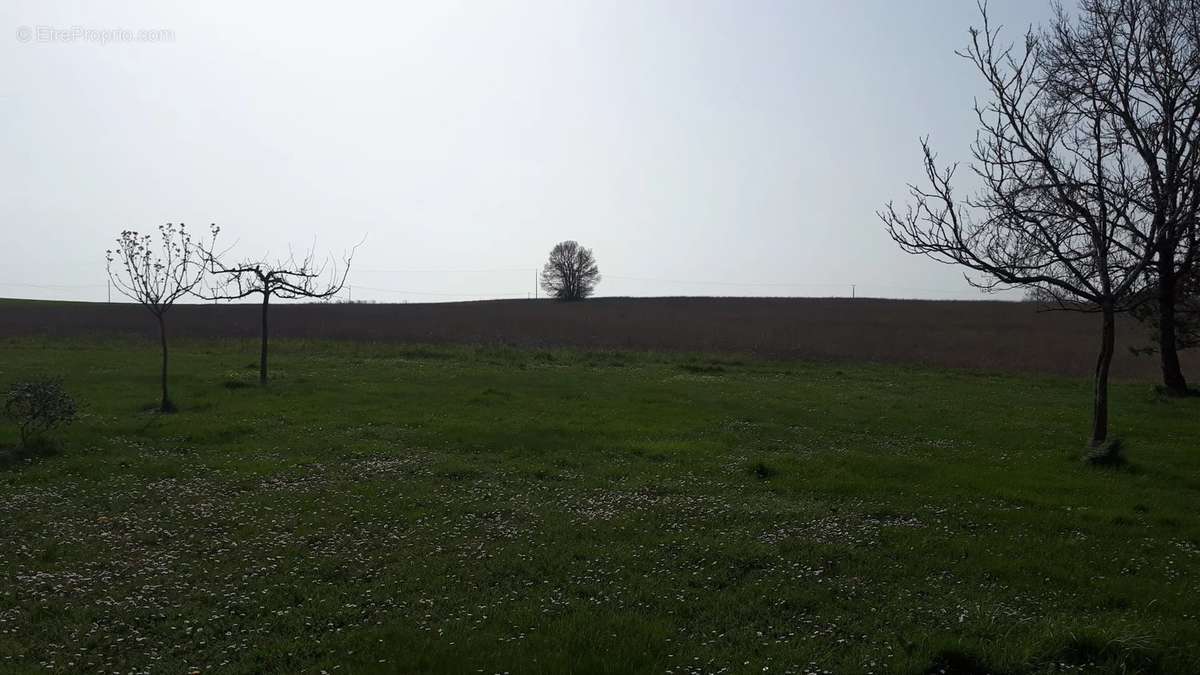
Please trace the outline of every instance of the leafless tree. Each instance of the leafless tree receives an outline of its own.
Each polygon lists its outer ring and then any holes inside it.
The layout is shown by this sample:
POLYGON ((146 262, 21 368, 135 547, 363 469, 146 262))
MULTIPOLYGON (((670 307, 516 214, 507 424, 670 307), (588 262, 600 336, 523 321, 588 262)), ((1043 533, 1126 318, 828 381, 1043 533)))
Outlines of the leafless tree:
MULTIPOLYGON (((1174 334, 1173 345, 1178 352, 1200 346, 1200 267, 1194 267, 1184 274, 1180 274, 1174 283, 1173 314, 1170 323, 1174 334)), ((1149 327, 1153 344, 1149 346, 1130 348, 1136 354, 1151 355, 1160 354, 1163 340, 1162 305, 1158 302, 1160 289, 1152 283, 1143 291, 1146 301, 1133 307, 1132 315, 1149 327)), ((1164 384, 1163 390, 1170 395, 1179 395, 1179 391, 1174 391, 1164 384)))
POLYGON ((561 300, 576 301, 585 299, 593 294, 595 287, 602 278, 592 251, 579 245, 576 241, 568 240, 555 245, 541 273, 541 286, 547 293, 561 300))
POLYGON ((1077 19, 1073 21, 1060 6, 1045 38, 1046 70, 1056 73, 1054 83, 1063 99, 1093 103, 1120 136, 1112 139, 1126 148, 1131 162, 1120 168, 1128 172, 1134 188, 1130 193, 1159 228, 1154 261, 1148 271, 1149 311, 1139 313, 1151 320, 1157 338, 1164 389, 1174 396, 1189 392, 1178 358, 1179 339, 1186 328, 1177 322, 1177 305, 1184 297, 1181 286, 1195 266, 1198 217, 1200 213, 1200 3, 1195 0, 1082 0, 1077 19))
MULTIPOLYGON (((1115 315, 1134 297, 1163 235, 1162 214, 1156 209, 1147 175, 1152 171, 1131 140, 1125 113, 1110 105, 1122 83, 1112 80, 1097 47, 1079 52, 1095 54, 1096 58, 1075 60, 1063 51, 1076 46, 1064 42, 1066 17, 1061 12, 1050 32, 1027 31, 1022 48, 1002 44, 982 4, 982 29, 971 28, 971 43, 961 55, 974 65, 989 87, 989 101, 975 105, 979 127, 971 168, 981 187, 972 195, 961 197, 952 189, 957 165, 939 166, 926 138, 922 141, 927 187, 909 186, 911 203, 902 213, 889 204, 879 213, 892 237, 904 250, 980 272, 967 280, 984 289, 1032 285, 1063 308, 1096 312, 1101 316, 1100 345, 1095 371, 1091 446, 1104 446, 1108 433, 1108 380, 1115 339, 1115 315)), ((1085 1, 1084 12, 1101 2, 1085 1)))
MULTIPOLYGON (((126 230, 119 235, 116 246, 106 252, 108 275, 119 292, 146 307, 155 318, 159 327, 161 350, 161 397, 160 410, 165 413, 176 410, 168 391, 168 346, 166 326, 166 315, 175 302, 191 293, 200 283, 204 276, 203 263, 183 222, 176 225, 168 223, 158 228, 157 244, 153 235, 126 230)), ((213 226, 213 237, 218 229, 213 226)))
POLYGON ((246 260, 230 265, 221 260, 222 256, 210 248, 201 252, 206 270, 219 279, 212 287, 196 294, 210 300, 235 300, 257 295, 261 297, 261 340, 259 374, 260 385, 265 385, 268 380, 268 345, 269 333, 268 312, 271 298, 286 299, 326 299, 334 296, 344 288, 350 270, 354 249, 345 255, 340 263, 331 258, 317 263, 314 246, 300 259, 290 252, 287 259, 267 260, 246 260))

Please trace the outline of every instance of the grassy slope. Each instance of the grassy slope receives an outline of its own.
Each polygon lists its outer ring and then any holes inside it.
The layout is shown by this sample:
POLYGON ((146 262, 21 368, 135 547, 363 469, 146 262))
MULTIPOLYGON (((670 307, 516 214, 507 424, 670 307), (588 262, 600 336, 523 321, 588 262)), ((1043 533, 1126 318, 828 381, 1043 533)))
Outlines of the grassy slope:
POLYGON ((1158 400, 1144 384, 1115 389, 1115 424, 1135 463, 1124 470, 1095 470, 1078 463, 1089 394, 1083 381, 880 367, 847 367, 636 354, 291 343, 277 347, 277 380, 268 390, 227 385, 253 382, 254 345, 210 342, 177 347, 173 380, 182 413, 164 418, 144 410, 155 398, 155 354, 147 344, 23 341, 0 346, 0 383, 36 372, 59 372, 87 407, 87 416, 65 433, 63 454, 0 474, 0 669, 121 670, 319 671, 654 672, 923 672, 936 665, 1014 673, 1080 669, 1200 671, 1200 529, 1195 510, 1200 491, 1199 402, 1158 400))

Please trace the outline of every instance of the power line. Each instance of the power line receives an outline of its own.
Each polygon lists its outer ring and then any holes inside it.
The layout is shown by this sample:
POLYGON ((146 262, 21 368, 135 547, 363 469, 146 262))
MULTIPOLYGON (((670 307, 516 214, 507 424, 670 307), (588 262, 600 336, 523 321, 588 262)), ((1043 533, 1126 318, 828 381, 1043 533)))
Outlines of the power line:
POLYGON ((613 279, 639 281, 659 283, 672 283, 677 284, 700 285, 735 286, 744 287, 801 287, 810 286, 833 287, 847 287, 852 284, 846 283, 824 282, 773 283, 735 282, 705 281, 622 276, 606 274, 602 276, 607 279, 613 279))
MULTIPOLYGON (((610 280, 663 284, 749 288, 841 288, 851 291, 851 296, 857 296, 857 288, 875 289, 889 293, 904 292, 971 297, 980 297, 982 293, 973 289, 941 289, 922 287, 911 287, 886 284, 869 284, 826 282, 740 282, 690 279, 677 279, 616 275, 604 275, 610 280)), ((359 289, 372 292, 438 298, 509 298, 530 297, 529 292, 437 292, 367 286, 354 284, 359 289)), ((356 270, 361 273, 389 274, 402 273, 445 274, 510 272, 528 274, 530 267, 511 268, 469 269, 379 270, 356 270)), ((64 291, 107 288, 107 284, 40 284, 17 282, 0 282, 0 286, 37 289, 51 291, 64 291)), ((535 296, 537 292, 537 272, 534 268, 535 296)))
POLYGON ((883 284, 878 285, 868 284, 856 284, 861 287, 883 289, 898 291, 908 291, 928 293, 980 296, 984 295, 980 290, 974 290, 961 289, 955 290, 921 288, 898 286, 883 284))
POLYGON ((450 274, 465 273, 483 273, 506 272, 527 272, 530 267, 524 267, 501 268, 483 269, 360 269, 356 269, 355 273, 380 274, 434 273, 446 273, 450 274))
POLYGON ((95 288, 104 288, 106 284, 81 284, 75 285, 53 284, 37 284, 0 282, 0 286, 23 287, 45 289, 49 290, 60 289, 95 288))
POLYGON ((502 297, 517 297, 527 295, 527 293, 496 293, 492 292, 472 293, 454 293, 426 292, 373 287, 354 284, 354 287, 359 289, 380 292, 415 295, 441 297, 479 297, 483 296, 502 297))
POLYGON ((850 288, 855 295, 857 287, 881 289, 891 291, 911 291, 929 293, 957 295, 981 295, 977 290, 957 289, 953 290, 909 287, 886 284, 870 284, 827 282, 758 283, 754 282, 736 282, 685 280, 622 276, 605 274, 604 278, 608 279, 693 285, 706 285, 740 287, 776 287, 780 288, 801 287, 850 288))
MULTIPOLYGON (((848 288, 856 295, 856 287, 872 288, 890 291, 905 291, 953 295, 979 295, 978 291, 965 289, 938 289, 900 286, 885 284, 864 284, 848 282, 743 282, 661 278, 604 274, 605 279, 613 280, 705 286, 780 288, 803 288, 810 287, 833 288, 848 288)), ((485 269, 396 269, 391 270, 377 269, 355 271, 370 274, 403 274, 407 273, 438 274, 528 272, 529 267, 508 267, 485 269)), ((364 286, 358 287, 369 290, 436 296, 460 297, 486 295, 499 295, 516 296, 521 295, 514 293, 504 294, 486 293, 466 294, 405 291, 393 289, 375 289, 364 286)))

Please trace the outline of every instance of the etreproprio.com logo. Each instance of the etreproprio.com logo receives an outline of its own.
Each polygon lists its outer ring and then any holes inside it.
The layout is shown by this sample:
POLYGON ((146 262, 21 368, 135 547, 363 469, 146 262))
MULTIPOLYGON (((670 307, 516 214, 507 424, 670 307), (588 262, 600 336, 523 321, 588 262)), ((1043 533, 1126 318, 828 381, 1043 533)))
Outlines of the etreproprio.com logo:
POLYGON ((165 29, 97 28, 77 25, 67 27, 43 25, 32 26, 22 25, 16 28, 15 34, 18 42, 27 43, 72 44, 98 44, 102 45, 120 43, 172 43, 176 40, 174 30, 165 29))

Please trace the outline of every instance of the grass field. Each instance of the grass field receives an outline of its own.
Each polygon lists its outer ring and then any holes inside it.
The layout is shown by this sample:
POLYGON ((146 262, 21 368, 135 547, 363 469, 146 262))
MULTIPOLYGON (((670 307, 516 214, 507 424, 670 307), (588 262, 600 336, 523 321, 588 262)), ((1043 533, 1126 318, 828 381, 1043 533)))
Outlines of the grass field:
MULTIPOLYGON (((483 344, 541 349, 564 348, 751 354, 767 358, 831 362, 886 363, 1089 377, 1094 370, 1099 336, 1099 318, 1093 314, 1045 310, 1034 303, 817 298, 595 298, 582 303, 521 300, 411 304, 281 304, 270 309, 271 334, 280 338, 428 344, 483 344)), ((157 324, 143 307, 135 304, 74 303, 0 300, 0 337, 57 337, 138 336, 157 340, 157 324)), ((191 304, 174 307, 168 318, 171 335, 194 339, 256 338, 261 332, 260 307, 253 304, 191 304)), ((1150 341, 1148 330, 1124 314, 1117 321, 1117 348, 1112 367, 1114 377, 1155 380, 1159 375, 1159 362, 1152 356, 1134 356, 1129 347, 1145 347, 1150 341)), ((1185 368, 1200 371, 1200 349, 1182 352, 1185 368)))
MULTIPOLYGON (((1200 402, 1159 399, 1146 383, 1120 383, 1114 389, 1114 432, 1125 440, 1130 466, 1097 470, 1078 461, 1087 430, 1088 384, 1085 380, 882 366, 819 365, 748 358, 613 352, 289 342, 275 344, 275 383, 257 388, 254 342, 213 341, 176 344, 172 366, 177 415, 156 415, 156 352, 149 342, 21 339, 0 342, 0 385, 36 373, 58 373, 86 408, 84 417, 61 435, 60 453, 0 471, 0 670, 80 672, 899 673, 1200 672, 1200 448, 1200 402)), ((16 431, 5 426, 0 445, 15 443, 16 431)))

